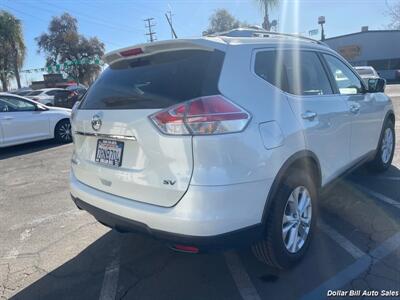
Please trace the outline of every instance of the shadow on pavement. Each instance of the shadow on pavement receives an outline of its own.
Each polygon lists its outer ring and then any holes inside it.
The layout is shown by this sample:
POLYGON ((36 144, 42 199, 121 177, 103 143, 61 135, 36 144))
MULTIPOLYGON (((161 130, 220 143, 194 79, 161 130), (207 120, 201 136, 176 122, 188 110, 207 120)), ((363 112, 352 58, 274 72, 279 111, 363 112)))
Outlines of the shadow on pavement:
POLYGON ((19 145, 6 147, 4 148, 0 148, 0 160, 14 157, 33 153, 48 149, 54 148, 57 147, 64 145, 59 143, 58 143, 54 140, 44 140, 46 141, 41 141, 28 143, 19 145))
POLYGON ((46 274, 40 279, 30 285, 11 298, 12 299, 98 299, 99 297, 105 269, 110 259, 109 257, 115 244, 120 242, 117 233, 110 231, 97 240, 76 256, 56 269, 46 274))
MULTIPOLYGON (((240 296, 236 289, 221 253, 194 255, 173 252, 159 241, 136 234, 121 234, 114 231, 109 231, 72 259, 66 262, 56 269, 50 272, 15 295, 10 299, 99 299, 103 285, 105 272, 117 258, 119 266, 115 299, 225 299, 240 300, 240 296)), ((113 287, 109 286, 106 290, 110 291, 113 287)))

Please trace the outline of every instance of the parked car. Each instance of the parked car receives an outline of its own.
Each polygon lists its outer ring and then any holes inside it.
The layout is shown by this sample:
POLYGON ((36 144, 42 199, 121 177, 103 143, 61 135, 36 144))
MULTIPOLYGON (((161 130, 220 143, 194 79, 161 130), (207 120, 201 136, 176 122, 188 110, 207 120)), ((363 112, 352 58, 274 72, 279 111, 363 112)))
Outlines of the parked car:
POLYGON ((18 90, 14 92, 11 93, 17 95, 21 96, 25 96, 32 92, 34 90, 28 89, 24 89, 22 90, 18 90))
POLYGON ((57 92, 54 97, 54 102, 55 106, 59 107, 72 108, 77 101, 85 94, 87 89, 81 86, 72 86, 74 87, 69 87, 64 90, 60 91, 57 92))
POLYGON ((36 141, 55 138, 58 142, 65 143, 72 142, 71 132, 70 119, 71 110, 67 109, 48 107, 24 97, 6 93, 0 93, 0 147, 4 147, 36 141))
POLYGON ((383 92, 385 80, 375 79, 367 86, 347 61, 323 43, 286 35, 272 34, 266 38, 214 37, 156 42, 127 48, 109 53, 104 57, 109 66, 91 87, 72 115, 74 150, 70 180, 72 198, 78 207, 92 214, 103 224, 122 232, 139 231, 165 241, 175 250, 193 253, 209 250, 251 245, 255 256, 263 262, 279 268, 290 268, 304 256, 315 232, 316 213, 319 191, 343 173, 366 162, 372 171, 382 172, 390 166, 394 154, 395 136, 394 128, 395 118, 391 101, 383 92))
POLYGON ((361 78, 367 81, 372 78, 373 79, 380 78, 379 74, 377 72, 373 67, 369 66, 357 66, 353 68, 357 71, 361 78))
POLYGON ((395 73, 395 80, 398 81, 400 80, 400 69, 398 70, 396 70, 395 73))
POLYGON ((45 88, 47 89, 43 89, 35 90, 25 96, 30 99, 31 99, 47 106, 54 106, 54 96, 57 92, 62 91, 65 89, 57 88, 45 88))

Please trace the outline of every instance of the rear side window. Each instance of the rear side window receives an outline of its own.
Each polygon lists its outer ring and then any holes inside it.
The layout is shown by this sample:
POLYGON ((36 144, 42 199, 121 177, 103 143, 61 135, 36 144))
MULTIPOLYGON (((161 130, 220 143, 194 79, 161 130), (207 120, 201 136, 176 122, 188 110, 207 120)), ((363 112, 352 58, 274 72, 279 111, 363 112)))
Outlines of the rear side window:
POLYGON ((255 73, 262 78, 277 87, 286 92, 297 95, 324 95, 333 93, 328 77, 322 66, 321 62, 316 53, 310 51, 286 50, 281 51, 264 51, 256 53, 255 66, 255 73))
POLYGON ((218 81, 224 58, 224 53, 217 50, 212 51, 196 50, 183 50, 160 53, 147 57, 119 62, 114 64, 105 70, 99 78, 87 92, 79 109, 148 109, 163 108, 198 97, 218 94, 218 81))

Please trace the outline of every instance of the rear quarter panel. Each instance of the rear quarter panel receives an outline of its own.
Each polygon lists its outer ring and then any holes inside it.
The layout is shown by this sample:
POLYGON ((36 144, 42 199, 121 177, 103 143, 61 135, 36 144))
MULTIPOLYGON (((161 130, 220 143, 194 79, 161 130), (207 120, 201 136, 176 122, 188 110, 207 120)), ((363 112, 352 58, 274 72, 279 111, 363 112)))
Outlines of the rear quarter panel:
POLYGON ((223 95, 249 112, 253 118, 243 132, 216 136, 201 136, 193 138, 194 169, 191 184, 198 185, 219 185, 234 184, 274 178, 285 161, 295 152, 305 149, 304 137, 295 119, 285 96, 281 91, 268 83, 253 72, 253 60, 252 56, 254 46, 248 45, 236 45, 228 47, 219 82, 219 90, 223 95), (283 142, 273 149, 266 149, 260 134, 260 123, 274 121, 282 131, 283 142))

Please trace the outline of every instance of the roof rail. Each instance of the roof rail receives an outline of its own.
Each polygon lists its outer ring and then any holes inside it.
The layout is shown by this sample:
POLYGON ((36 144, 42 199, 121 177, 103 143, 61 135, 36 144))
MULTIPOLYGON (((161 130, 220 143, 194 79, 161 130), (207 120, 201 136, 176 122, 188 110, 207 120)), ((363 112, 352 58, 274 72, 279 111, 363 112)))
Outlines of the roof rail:
POLYGON ((300 36, 302 35, 284 33, 274 32, 264 30, 256 29, 249 27, 251 28, 239 28, 224 32, 217 33, 210 35, 213 36, 217 36, 240 37, 265 37, 276 36, 296 38, 307 41, 322 45, 327 46, 327 44, 321 41, 316 40, 308 37, 300 36))
MULTIPOLYGON (((266 31, 264 32, 260 32, 260 34, 269 35, 281 36, 288 37, 296 38, 308 41, 322 45, 327 46, 327 44, 321 41, 316 40, 308 37, 305 37, 300 35, 294 34, 282 33, 266 31)), ((262 36, 265 37, 267 36, 262 36)), ((257 34, 256 32, 255 34, 257 34)), ((257 37, 256 35, 255 37, 257 37)))

